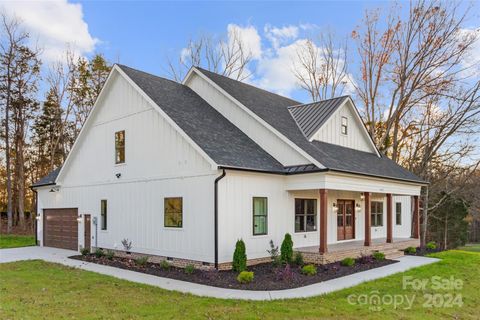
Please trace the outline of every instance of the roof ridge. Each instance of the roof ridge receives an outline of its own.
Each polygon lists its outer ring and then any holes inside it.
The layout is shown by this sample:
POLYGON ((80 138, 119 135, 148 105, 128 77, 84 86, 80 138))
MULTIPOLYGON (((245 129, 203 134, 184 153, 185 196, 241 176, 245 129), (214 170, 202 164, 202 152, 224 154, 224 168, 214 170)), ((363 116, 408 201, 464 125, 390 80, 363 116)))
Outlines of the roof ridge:
POLYGON ((146 75, 154 77, 171 82, 178 85, 186 87, 183 84, 171 79, 169 79, 165 77, 160 76, 138 69, 122 64, 118 63, 114 63, 114 65, 116 65, 121 68, 127 68, 137 72, 142 73, 146 75))
POLYGON ((297 102, 300 102, 289 97, 284 96, 259 87, 242 81, 234 79, 229 77, 203 68, 198 66, 194 66, 194 67, 202 72, 205 71, 230 80, 238 82, 242 84, 253 88, 270 94, 275 95, 282 98, 297 102))
POLYGON ((305 106, 307 106, 319 103, 326 102, 332 100, 342 99, 346 98, 350 98, 352 96, 348 95, 341 95, 343 96, 335 97, 331 98, 317 101, 313 102, 312 102, 301 104, 289 106, 287 107, 288 109, 293 108, 305 106))

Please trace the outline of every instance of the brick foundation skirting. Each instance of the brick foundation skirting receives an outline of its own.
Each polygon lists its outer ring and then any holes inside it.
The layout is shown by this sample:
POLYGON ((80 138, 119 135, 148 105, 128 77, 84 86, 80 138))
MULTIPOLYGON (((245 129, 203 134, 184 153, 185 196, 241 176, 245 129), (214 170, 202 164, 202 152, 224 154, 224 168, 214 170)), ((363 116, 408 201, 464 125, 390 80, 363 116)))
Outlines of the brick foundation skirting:
MULTIPOLYGON (((137 259, 143 257, 148 257, 148 262, 155 263, 161 263, 162 261, 166 261, 175 267, 184 268, 189 265, 193 265, 196 269, 209 270, 214 269, 214 263, 205 262, 194 260, 178 258, 170 257, 155 255, 146 254, 134 252, 128 253, 124 251, 111 249, 101 248, 105 251, 110 250, 114 252, 115 256, 125 258, 133 259, 137 259)), ((92 253, 97 249, 94 247, 92 247, 92 253)))

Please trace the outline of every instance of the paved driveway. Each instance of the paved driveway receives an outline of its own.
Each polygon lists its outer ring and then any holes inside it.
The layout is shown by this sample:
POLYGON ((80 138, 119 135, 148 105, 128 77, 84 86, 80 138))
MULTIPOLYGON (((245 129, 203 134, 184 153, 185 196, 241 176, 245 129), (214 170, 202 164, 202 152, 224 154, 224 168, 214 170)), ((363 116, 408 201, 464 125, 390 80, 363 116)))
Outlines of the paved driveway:
POLYGON ((357 285, 363 282, 381 278, 413 268, 433 263, 440 260, 434 258, 407 256, 399 258, 397 263, 335 279, 299 288, 273 291, 254 291, 219 288, 172 279, 159 277, 142 273, 70 259, 69 256, 78 254, 78 252, 61 249, 42 247, 25 247, 10 249, 0 249, 0 263, 37 259, 48 261, 99 273, 130 281, 156 286, 165 289, 178 291, 203 296, 228 299, 261 300, 267 300, 310 297, 328 293, 357 285))

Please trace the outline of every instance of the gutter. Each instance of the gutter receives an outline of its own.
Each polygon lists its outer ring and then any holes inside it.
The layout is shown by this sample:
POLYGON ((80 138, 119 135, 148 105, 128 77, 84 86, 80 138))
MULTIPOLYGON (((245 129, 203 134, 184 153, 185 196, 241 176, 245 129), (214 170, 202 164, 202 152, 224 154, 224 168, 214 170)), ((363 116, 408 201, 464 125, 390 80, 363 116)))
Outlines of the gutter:
POLYGON ((218 270, 218 183, 221 179, 225 177, 226 173, 225 169, 221 169, 223 170, 222 174, 215 179, 214 184, 214 259, 215 269, 218 270))

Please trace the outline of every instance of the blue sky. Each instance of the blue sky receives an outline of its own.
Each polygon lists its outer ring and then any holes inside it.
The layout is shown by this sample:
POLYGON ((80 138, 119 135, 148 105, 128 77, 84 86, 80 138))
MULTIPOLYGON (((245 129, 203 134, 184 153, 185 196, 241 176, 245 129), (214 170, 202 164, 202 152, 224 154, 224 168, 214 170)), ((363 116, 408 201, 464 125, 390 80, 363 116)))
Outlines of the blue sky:
MULTIPOLYGON (((327 30, 334 31, 338 38, 348 37, 355 28, 361 24, 365 11, 377 8, 387 9, 393 2, 343 1, 274 2, 244 1, 178 2, 154 1, 72 1, 63 0, 51 1, 0 1, 0 5, 23 20, 25 27, 43 50, 42 58, 45 66, 60 58, 67 44, 74 48, 77 54, 85 56, 102 53, 112 62, 118 62, 159 75, 167 75, 167 58, 177 58, 190 39, 206 34, 215 36, 224 35, 232 28, 239 31, 255 56, 253 75, 248 81, 269 90, 303 101, 309 101, 308 96, 299 89, 291 70, 292 57, 295 53, 295 45, 308 37, 315 38, 321 32, 327 30)), ((473 11, 472 19, 466 25, 471 28, 478 28, 480 21, 478 11, 473 11)), ((347 61, 352 74, 358 73, 358 68, 352 54, 347 61)), ((355 50, 353 41, 349 39, 350 53, 355 50)), ((408 7, 408 2, 400 2, 401 7, 408 7)), ((480 57, 480 45, 476 51, 480 57)))

